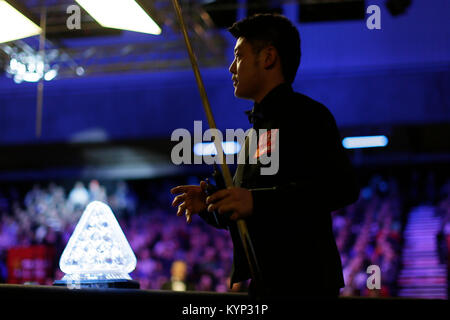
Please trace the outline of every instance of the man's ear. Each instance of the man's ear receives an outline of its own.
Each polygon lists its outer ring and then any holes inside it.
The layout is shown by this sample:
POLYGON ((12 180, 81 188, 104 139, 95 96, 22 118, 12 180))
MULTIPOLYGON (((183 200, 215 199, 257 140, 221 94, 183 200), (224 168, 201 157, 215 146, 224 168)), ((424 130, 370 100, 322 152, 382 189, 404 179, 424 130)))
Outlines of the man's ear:
POLYGON ((276 64, 278 60, 278 54, 277 49, 273 46, 269 46, 265 48, 264 48, 262 53, 263 53, 263 64, 265 69, 269 69, 273 68, 276 64))

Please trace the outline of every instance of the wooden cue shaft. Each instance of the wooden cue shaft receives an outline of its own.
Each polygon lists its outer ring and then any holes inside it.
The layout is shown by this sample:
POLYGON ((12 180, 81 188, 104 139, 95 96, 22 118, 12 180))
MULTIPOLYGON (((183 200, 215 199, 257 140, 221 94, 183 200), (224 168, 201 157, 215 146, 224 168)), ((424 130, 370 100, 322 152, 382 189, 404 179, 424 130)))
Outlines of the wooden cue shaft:
MULTIPOLYGON (((44 72, 41 78, 38 83, 37 89, 36 112, 36 137, 40 139, 42 132, 42 124, 43 100, 44 78, 44 72)), ((46 26, 46 10, 45 5, 41 10, 40 24, 41 26, 41 32, 39 40, 39 53, 45 68, 45 48, 46 26)))
MULTIPOLYGON (((216 129, 216 126, 204 85, 201 76, 195 55, 192 48, 182 14, 180 5, 177 0, 172 0, 182 31, 189 56, 192 67, 200 93, 201 98, 208 122, 211 129, 216 129)), ((247 226, 244 220, 238 219, 237 225, 243 246, 248 262, 252 279, 260 279, 260 272, 253 246, 248 231, 247 226)), ((222 156, 221 167, 226 187, 228 188, 233 186, 231 174, 228 165, 226 164, 221 142, 214 139, 214 141, 218 155, 222 156)))

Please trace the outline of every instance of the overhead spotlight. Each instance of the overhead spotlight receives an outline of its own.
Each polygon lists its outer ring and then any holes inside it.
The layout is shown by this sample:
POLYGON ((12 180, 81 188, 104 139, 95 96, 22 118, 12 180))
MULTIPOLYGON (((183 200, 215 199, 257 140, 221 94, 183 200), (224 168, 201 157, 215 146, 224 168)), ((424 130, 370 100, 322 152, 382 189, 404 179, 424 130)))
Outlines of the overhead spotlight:
POLYGON ((75 71, 78 76, 80 76, 84 75, 85 71, 83 67, 79 66, 80 67, 77 67, 75 71))
POLYGON ((135 0, 75 0, 81 6, 102 26, 117 29, 153 34, 157 35, 161 34, 161 29, 156 23, 135 0))
POLYGON ((5 69, 7 77, 12 77, 15 83, 28 82, 37 82, 43 78, 47 81, 53 80, 58 74, 59 65, 52 65, 48 59, 43 59, 41 55, 35 52, 22 51, 20 52, 11 50, 9 57, 10 57, 9 64, 7 64, 5 69))
POLYGON ((56 68, 54 69, 52 69, 48 71, 44 74, 44 80, 49 81, 53 80, 58 74, 58 69, 56 68))
POLYGON ((0 0, 0 43, 7 42, 36 35, 40 34, 41 28, 34 23, 29 19, 4 0, 0 0))
POLYGON ((342 140, 342 145, 343 145, 345 149, 353 149, 368 148, 381 147, 385 147, 387 146, 389 141, 387 137, 383 135, 375 135, 373 136, 363 136, 347 137, 342 140))
POLYGON ((404 13, 411 4, 413 0, 387 0, 386 5, 387 8, 392 15, 393 16, 398 16, 404 13))

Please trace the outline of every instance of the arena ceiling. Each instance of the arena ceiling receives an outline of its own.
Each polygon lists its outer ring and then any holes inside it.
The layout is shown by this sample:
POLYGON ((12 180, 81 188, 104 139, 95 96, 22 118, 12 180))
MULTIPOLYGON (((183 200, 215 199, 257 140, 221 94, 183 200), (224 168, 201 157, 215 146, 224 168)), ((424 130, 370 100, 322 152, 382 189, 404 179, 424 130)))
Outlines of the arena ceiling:
MULTIPOLYGON (((101 27, 86 11, 81 8, 81 29, 68 29, 66 24, 69 17, 67 10, 69 6, 77 3, 72 0, 16 0, 18 1, 7 1, 39 26, 43 9, 46 13, 46 38, 45 43, 46 61, 52 66, 58 66, 58 77, 67 77, 111 73, 139 72, 178 69, 190 67, 189 61, 185 52, 185 46, 176 20, 171 2, 166 0, 143 0, 137 1, 160 27, 163 32, 159 35, 154 35, 101 27)), ((199 2, 191 1, 183 6, 187 26, 190 31, 191 40, 201 66, 218 66, 225 63, 225 52, 226 42, 207 14, 202 8, 199 2)), ((15 41, 0 44, 0 51, 1 63, 5 68, 9 63, 13 55, 17 56, 23 53, 28 56, 39 54, 39 35, 15 41)))
MULTIPOLYGON (((48 69, 55 69, 59 78, 113 73, 142 72, 185 69, 190 67, 183 40, 171 1, 167 0, 136 0, 140 5, 163 30, 159 36, 102 27, 81 7, 80 29, 68 29, 67 21, 71 14, 67 12, 68 7, 77 3, 73 0, 6 0, 13 6, 37 25, 40 25, 45 14, 45 59, 48 69)), ((225 28, 240 17, 258 12, 275 12, 282 13, 282 6, 288 4, 301 4, 304 14, 299 17, 305 21, 348 19, 363 17, 364 0, 245 0, 180 0, 187 27, 200 67, 222 67, 227 65, 226 53, 227 45, 225 28)), ((12 58, 27 60, 39 53, 40 36, 35 36, 0 44, 0 65, 7 75, 11 74, 8 70, 12 58)))

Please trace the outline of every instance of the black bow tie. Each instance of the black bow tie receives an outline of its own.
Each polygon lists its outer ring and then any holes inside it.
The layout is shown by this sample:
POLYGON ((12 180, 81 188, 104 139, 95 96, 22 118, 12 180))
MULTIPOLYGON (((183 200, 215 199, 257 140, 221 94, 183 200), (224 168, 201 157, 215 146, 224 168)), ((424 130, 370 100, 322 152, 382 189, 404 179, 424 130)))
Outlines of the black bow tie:
POLYGON ((261 112, 256 112, 252 110, 247 110, 249 111, 245 111, 245 113, 248 117, 249 122, 253 124, 256 120, 264 118, 261 112))

